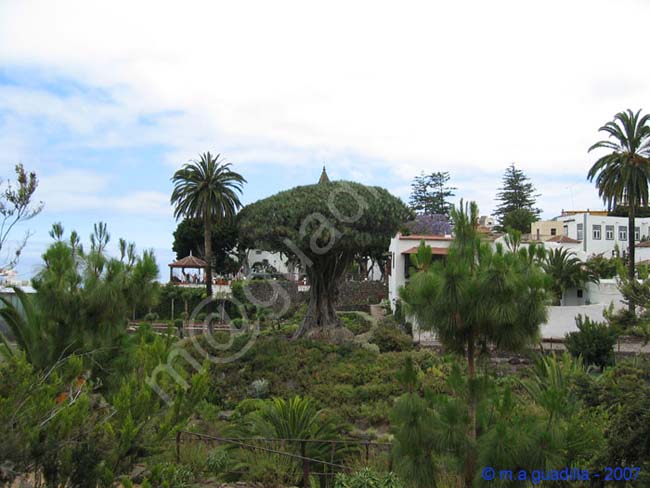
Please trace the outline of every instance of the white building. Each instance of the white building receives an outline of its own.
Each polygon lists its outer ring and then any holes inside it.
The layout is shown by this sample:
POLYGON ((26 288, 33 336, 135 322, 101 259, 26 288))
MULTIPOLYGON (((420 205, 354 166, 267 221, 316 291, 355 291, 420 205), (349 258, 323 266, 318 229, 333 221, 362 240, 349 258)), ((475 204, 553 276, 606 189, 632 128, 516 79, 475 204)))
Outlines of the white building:
MULTIPOLYGON (((562 213, 562 215, 549 221, 542 221, 533 223, 531 229, 531 237, 545 242, 550 239, 561 235, 581 242, 580 247, 586 257, 602 253, 605 257, 611 257, 617 249, 620 253, 628 252, 628 217, 616 217, 608 216, 606 211, 572 211, 562 213)), ((650 235, 650 218, 635 218, 634 238, 638 242, 650 235)))
MULTIPOLYGON (((398 233, 391 241, 389 249, 389 264, 388 283, 389 299, 392 310, 399 297, 399 289, 407 283, 411 267, 410 255, 415 254, 422 240, 431 247, 435 259, 444 259, 452 242, 452 236, 418 235, 405 236, 398 233)), ((587 286, 583 289, 575 289, 567 290, 566 294, 562 301, 562 305, 585 305, 591 303, 601 303, 604 299, 602 295, 616 295, 611 289, 611 284, 606 284, 601 291, 597 286, 587 286)), ((571 251, 580 259, 584 261, 589 257, 582 249, 583 242, 564 235, 554 235, 543 243, 544 248, 549 250, 562 248, 571 251)), ((497 237, 485 234, 494 246, 500 244, 506 248, 505 235, 497 237)), ((524 248, 534 242, 529 239, 524 241, 519 245, 524 248)), ((647 248, 647 256, 650 260, 650 242, 647 248)), ((620 294, 614 299, 616 301, 620 298, 620 294)), ((605 300, 608 304, 611 300, 605 300)))
POLYGON ((267 250, 254 249, 247 251, 247 260, 245 272, 247 274, 258 271, 264 273, 266 268, 269 266, 276 270, 275 272, 292 277, 292 279, 297 272, 297 268, 289 263, 288 256, 284 253, 265 251, 267 250))
POLYGON ((479 219, 479 225, 484 227, 488 229, 493 229, 496 225, 496 220, 494 216, 480 216, 479 219))
POLYGON ((428 235, 413 235, 405 236, 398 233, 390 242, 389 251, 388 277, 389 299, 391 307, 394 310, 395 303, 399 297, 399 289, 406 284, 410 270, 410 255, 415 254, 421 241, 431 247, 434 259, 441 259, 446 256, 453 237, 449 235, 442 236, 428 235))

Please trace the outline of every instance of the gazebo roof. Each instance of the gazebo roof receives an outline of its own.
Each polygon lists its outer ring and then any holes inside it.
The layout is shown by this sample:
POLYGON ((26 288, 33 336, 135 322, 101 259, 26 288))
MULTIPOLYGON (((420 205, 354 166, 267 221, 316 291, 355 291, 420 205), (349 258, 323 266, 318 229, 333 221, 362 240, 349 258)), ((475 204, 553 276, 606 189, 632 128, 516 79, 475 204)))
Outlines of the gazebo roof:
POLYGON ((191 255, 190 255, 167 265, 171 268, 204 268, 208 265, 204 260, 191 255))

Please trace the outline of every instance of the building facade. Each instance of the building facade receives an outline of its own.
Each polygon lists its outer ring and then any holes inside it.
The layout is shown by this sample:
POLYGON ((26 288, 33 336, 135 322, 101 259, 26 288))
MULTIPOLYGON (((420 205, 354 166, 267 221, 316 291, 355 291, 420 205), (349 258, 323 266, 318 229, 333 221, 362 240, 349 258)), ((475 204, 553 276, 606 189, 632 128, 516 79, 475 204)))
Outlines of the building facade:
POLYGON ((449 235, 442 236, 430 235, 412 235, 406 236, 398 233, 390 242, 389 251, 389 259, 387 272, 390 306, 395 311, 395 305, 399 297, 399 289, 407 283, 409 277, 411 265, 410 256, 416 253, 421 241, 431 247, 434 259, 442 259, 447 253, 453 238, 449 235))
MULTIPOLYGON (((531 237, 544 242, 558 235, 564 236, 581 242, 580 248, 587 257, 599 254, 610 257, 618 253, 628 253, 628 217, 617 217, 609 216, 603 211, 579 211, 577 212, 565 212, 560 216, 548 221, 541 221, 533 223, 531 227, 531 237)), ((650 236, 650 218, 636 218, 634 229, 634 240, 638 243, 650 236)))

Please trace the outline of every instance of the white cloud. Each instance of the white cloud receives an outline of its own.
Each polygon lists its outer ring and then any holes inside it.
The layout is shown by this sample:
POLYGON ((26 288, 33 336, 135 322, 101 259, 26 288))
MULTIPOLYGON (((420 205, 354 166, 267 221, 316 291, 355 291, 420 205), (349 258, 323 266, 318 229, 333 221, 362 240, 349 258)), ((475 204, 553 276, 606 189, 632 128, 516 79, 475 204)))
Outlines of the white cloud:
POLYGON ((51 212, 79 212, 97 210, 112 211, 132 215, 142 215, 171 217, 172 212, 169 200, 169 195, 155 191, 136 191, 117 195, 111 192, 111 182, 113 177, 91 171, 75 170, 67 170, 52 174, 45 174, 40 177, 40 186, 38 192, 38 198, 46 202, 46 211, 51 212))
POLYGON ((104 120, 116 126, 95 142, 112 146, 136 141, 163 142, 172 145, 171 162, 188 160, 199 151, 229 147, 244 160, 276 160, 301 165, 285 147, 312 153, 357 154, 376 162, 356 170, 392 167, 396 177, 405 180, 423 168, 500 170, 513 160, 525 169, 551 173, 584 174, 594 157, 585 151, 598 135, 595 130, 618 110, 639 107, 650 95, 650 68, 641 60, 650 5, 636 1, 551 1, 540 4, 501 0, 493 2, 471 1, 445 2, 329 2, 326 7, 308 2, 125 2, 4 2, 0 8, 0 63, 42 67, 44 71, 107 89, 115 104, 84 105, 83 99, 73 97, 62 107, 32 95, 10 94, 17 110, 44 110, 83 133, 97 129, 104 120), (138 114, 169 110, 182 111, 148 130, 131 131, 138 114), (625 18, 625 49, 608 37, 621 18, 625 18))

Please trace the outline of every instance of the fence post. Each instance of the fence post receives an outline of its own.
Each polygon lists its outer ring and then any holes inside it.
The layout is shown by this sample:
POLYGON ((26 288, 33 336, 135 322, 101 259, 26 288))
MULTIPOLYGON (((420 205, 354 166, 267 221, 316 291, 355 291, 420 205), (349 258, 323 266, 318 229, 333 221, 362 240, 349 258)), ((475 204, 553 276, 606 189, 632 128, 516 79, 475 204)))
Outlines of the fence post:
POLYGON ((306 455, 306 443, 303 439, 301 442, 301 455, 303 458, 303 484, 304 488, 309 488, 310 485, 309 480, 309 462, 306 455))
POLYGON ((181 435, 181 431, 178 431, 176 434, 176 459, 177 463, 180 463, 180 449, 181 435))
MULTIPOLYGON (((332 465, 334 464, 336 449, 337 442, 332 440, 331 445, 331 449, 330 462, 332 465)), ((330 480, 333 486, 333 481, 335 478, 336 474, 333 466, 327 466, 327 471, 331 473, 330 480)), ((329 486, 331 485, 326 485, 329 486)))
POLYGON ((369 459, 369 445, 368 441, 365 441, 365 456, 366 464, 368 463, 369 459))

